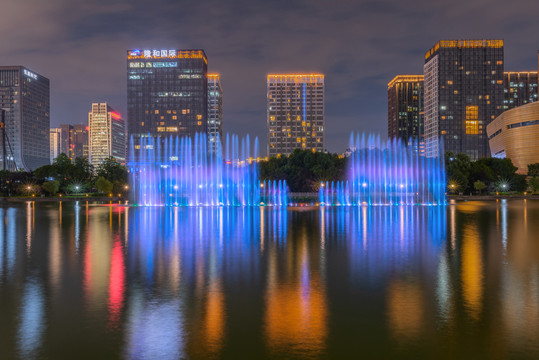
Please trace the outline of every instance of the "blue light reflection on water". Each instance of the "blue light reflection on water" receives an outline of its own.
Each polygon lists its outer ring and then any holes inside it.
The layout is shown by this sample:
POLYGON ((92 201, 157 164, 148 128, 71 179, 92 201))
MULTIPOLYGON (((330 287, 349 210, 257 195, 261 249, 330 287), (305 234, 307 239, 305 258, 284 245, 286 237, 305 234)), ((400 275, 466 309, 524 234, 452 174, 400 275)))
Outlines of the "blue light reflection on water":
POLYGON ((536 354, 539 293, 537 266, 539 257, 534 236, 538 230, 539 202, 502 201, 495 203, 463 202, 440 207, 386 206, 300 208, 248 207, 221 208, 88 206, 50 205, 44 211, 36 204, 35 229, 27 207, 0 208, 3 221, 0 225, 0 305, 7 320, 0 324, 0 330, 14 340, 6 352, 28 358, 40 353, 53 359, 64 342, 76 344, 96 357, 111 352, 129 358, 194 358, 246 354, 256 357, 323 357, 358 348, 375 349, 383 355, 406 355, 409 349, 420 349, 418 358, 428 354, 440 345, 456 348, 450 355, 493 354, 485 351, 496 342, 508 347, 502 354, 536 354), (467 353, 471 343, 461 336, 474 340, 473 353, 467 353), (34 231, 25 241, 24 228, 34 231), (66 331, 74 323, 79 332, 66 331), (80 234, 80 246, 77 251, 76 234, 80 234), (8 266, 8 253, 13 255, 12 265, 8 266), (61 329, 50 326, 59 323, 66 325, 61 329), (14 233, 21 238, 8 239, 14 233))

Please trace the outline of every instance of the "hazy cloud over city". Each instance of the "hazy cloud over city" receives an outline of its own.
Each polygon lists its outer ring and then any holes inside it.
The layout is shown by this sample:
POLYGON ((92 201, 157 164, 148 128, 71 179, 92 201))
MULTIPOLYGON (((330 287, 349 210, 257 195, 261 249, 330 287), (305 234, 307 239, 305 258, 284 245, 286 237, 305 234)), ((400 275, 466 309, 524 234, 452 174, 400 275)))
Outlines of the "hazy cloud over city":
POLYGON ((51 80, 51 125, 86 122, 91 102, 105 101, 126 114, 126 49, 202 48, 208 53, 209 71, 221 73, 224 93, 224 131, 258 136, 265 148, 266 140, 266 74, 273 72, 323 72, 326 76, 326 146, 330 151, 342 152, 346 147, 350 131, 366 131, 387 134, 387 84, 396 74, 421 74, 425 51, 440 39, 501 38, 505 40, 505 70, 537 70, 537 51, 539 47, 539 4, 537 0, 494 1, 488 0, 344 1, 292 0, 262 1, 256 0, 138 1, 20 0, 4 0, 1 5, 0 36, 0 65, 25 65, 51 80))

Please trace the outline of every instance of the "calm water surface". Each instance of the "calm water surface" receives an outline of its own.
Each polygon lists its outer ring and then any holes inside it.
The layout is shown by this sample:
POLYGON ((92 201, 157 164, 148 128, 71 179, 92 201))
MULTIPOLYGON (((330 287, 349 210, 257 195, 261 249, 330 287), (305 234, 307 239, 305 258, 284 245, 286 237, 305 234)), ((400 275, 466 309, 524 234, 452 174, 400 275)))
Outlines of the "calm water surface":
POLYGON ((539 358, 539 202, 521 200, 493 202, 463 202, 441 207, 381 207, 277 210, 270 208, 143 208, 76 203, 24 203, 0 207, 0 359, 86 359, 277 358, 529 358, 539 358))

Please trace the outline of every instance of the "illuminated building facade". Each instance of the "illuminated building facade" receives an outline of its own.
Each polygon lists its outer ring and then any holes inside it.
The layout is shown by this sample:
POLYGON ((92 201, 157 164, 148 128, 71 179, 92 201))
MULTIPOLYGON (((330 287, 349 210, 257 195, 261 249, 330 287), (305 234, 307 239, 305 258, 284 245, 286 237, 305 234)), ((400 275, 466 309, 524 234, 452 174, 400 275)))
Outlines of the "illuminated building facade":
POLYGON ((191 136, 197 133, 207 133, 208 94, 207 71, 207 58, 203 50, 129 50, 127 54, 127 74, 128 134, 133 137, 135 153, 140 147, 140 136, 191 136))
POLYGON ((315 151, 324 151, 324 75, 320 74, 269 74, 267 78, 267 105, 268 143, 268 156, 289 155, 297 148, 315 151))
POLYGON ((59 128, 51 128, 50 131, 50 138, 49 136, 50 144, 50 161, 51 165, 52 163, 57 156, 61 153, 61 146, 60 148, 61 140, 61 129, 59 128))
POLYGON ((0 66, 0 108, 5 110, 5 134, 7 139, 4 145, 3 135, 0 139, 0 169, 19 170, 29 171, 48 164, 50 160, 50 145, 49 141, 50 121, 50 93, 49 80, 35 72, 21 66, 0 66))
POLYGON ((392 81, 388 83, 388 138, 398 138, 409 145, 418 146, 413 150, 424 154, 424 137, 423 104, 423 75, 398 75, 392 81))
POLYGON ((445 150, 455 153, 465 153, 473 160, 489 156, 486 125, 492 121, 503 111, 504 87, 503 83, 504 69, 504 40, 449 40, 439 42, 425 54, 424 77, 424 108, 426 155, 430 157, 438 156, 440 148, 438 139, 442 136, 445 150))
POLYGON ((524 71, 522 72, 504 72, 504 110, 510 109, 533 102, 538 101, 538 71, 524 71))
POLYGON ((208 74, 208 122, 207 127, 209 152, 215 152, 221 146, 222 140, 222 121, 223 117, 222 102, 222 88, 219 74, 208 74))
POLYGON ((491 154, 494 157, 511 159, 514 165, 518 168, 517 172, 521 174, 527 174, 529 164, 539 163, 539 102, 534 102, 505 111, 487 126, 487 133, 489 141, 491 154))
POLYGON ((88 157, 88 125, 77 125, 65 124, 59 126, 60 136, 60 153, 65 153, 72 161, 77 157, 88 157))
POLYGON ((89 131, 89 127, 86 125, 76 124, 78 125, 73 125, 72 136, 71 134, 73 144, 73 148, 72 152, 73 154, 73 158, 80 157, 89 157, 88 148, 89 131))
POLYGON ((107 103, 92 103, 92 109, 88 114, 89 136, 89 160, 92 165, 97 166, 101 164, 106 159, 111 156, 115 158, 121 163, 126 163, 126 127, 125 122, 121 115, 113 110, 107 103))

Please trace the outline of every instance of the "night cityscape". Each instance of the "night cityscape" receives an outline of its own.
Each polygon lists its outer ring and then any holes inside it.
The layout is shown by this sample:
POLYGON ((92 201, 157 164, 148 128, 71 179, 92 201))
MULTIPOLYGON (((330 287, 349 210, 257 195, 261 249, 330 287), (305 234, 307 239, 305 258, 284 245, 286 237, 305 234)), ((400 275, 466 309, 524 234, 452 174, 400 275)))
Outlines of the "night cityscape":
POLYGON ((418 359, 539 359, 539 179, 539 20, 539 3, 533 0, 448 2, 348 1, 127 1, 8 0, 0 4, 0 315, 0 359, 339 359, 343 358, 418 359))

